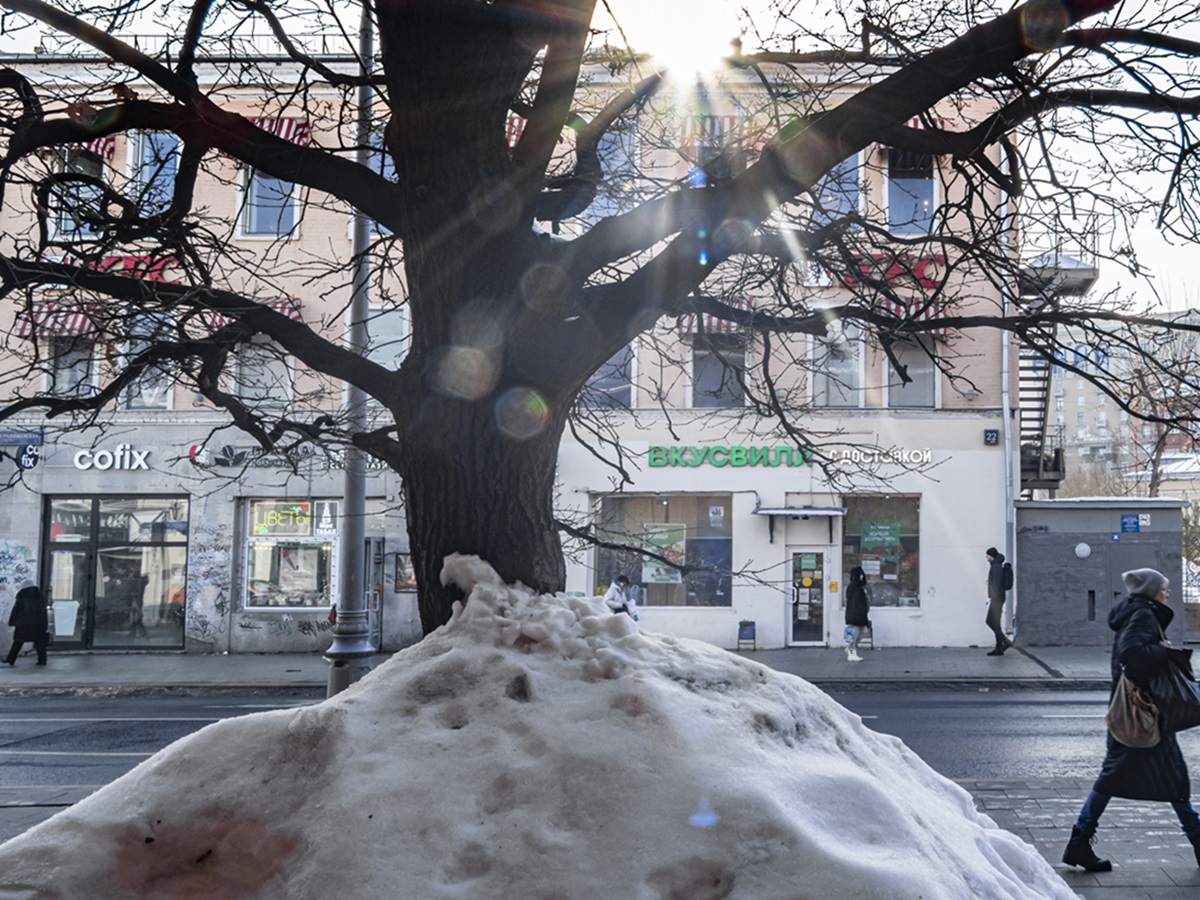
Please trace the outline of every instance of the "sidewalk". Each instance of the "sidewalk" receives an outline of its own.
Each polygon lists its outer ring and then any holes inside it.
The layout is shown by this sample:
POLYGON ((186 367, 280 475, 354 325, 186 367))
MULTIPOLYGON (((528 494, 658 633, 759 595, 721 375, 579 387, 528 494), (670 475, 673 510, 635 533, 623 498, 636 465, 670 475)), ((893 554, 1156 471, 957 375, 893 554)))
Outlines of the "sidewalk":
MULTIPOLYGON (((890 648, 861 650, 863 662, 849 663, 842 649, 804 648, 741 651, 741 656, 818 683, 996 683, 1024 686, 1106 689, 1110 682, 1108 648, 1044 647, 1025 650, 1014 648, 1001 657, 989 657, 983 648, 890 648)), ((239 654, 211 655, 176 653, 54 653, 52 647, 46 667, 36 667, 30 650, 12 668, 0 664, 0 692, 92 690, 136 692, 153 689, 308 687, 327 685, 329 664, 320 654, 239 654)), ((383 663, 391 654, 379 654, 371 658, 373 667, 383 663)))

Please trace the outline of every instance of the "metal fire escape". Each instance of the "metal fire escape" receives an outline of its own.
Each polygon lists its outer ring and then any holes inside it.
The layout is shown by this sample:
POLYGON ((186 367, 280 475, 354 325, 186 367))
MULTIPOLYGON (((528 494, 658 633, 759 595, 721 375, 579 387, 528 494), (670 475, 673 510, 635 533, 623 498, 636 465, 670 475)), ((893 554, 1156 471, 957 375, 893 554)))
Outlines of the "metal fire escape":
MULTIPOLYGON (((1033 499, 1035 491, 1044 490, 1052 497, 1066 474, 1063 434, 1063 427, 1051 422, 1053 364, 1045 356, 1022 343, 1018 363, 1018 394, 1021 495, 1023 499, 1033 499)), ((1060 297, 1086 295, 1099 276, 1096 267, 1059 253, 1052 253, 1037 258, 1022 269, 1020 280, 1020 307, 1030 312, 1056 305, 1060 297)), ((1050 324, 1029 333, 1038 346, 1051 348, 1055 346, 1056 325, 1050 324)))

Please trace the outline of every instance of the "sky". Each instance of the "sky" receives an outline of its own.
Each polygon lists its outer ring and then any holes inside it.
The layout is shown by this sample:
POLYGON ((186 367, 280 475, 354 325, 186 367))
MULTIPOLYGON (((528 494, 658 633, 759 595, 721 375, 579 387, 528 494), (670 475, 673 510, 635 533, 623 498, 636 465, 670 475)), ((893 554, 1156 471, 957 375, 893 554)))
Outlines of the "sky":
POLYGON ((642 632, 628 616, 608 612, 601 599, 543 595, 507 584, 475 557, 450 557, 443 574, 470 594, 449 624, 388 661, 345 692, 314 706, 256 714, 215 723, 162 750, 117 781, 0 847, 0 898, 270 900, 521 897, 530 900, 637 900, 810 897, 1067 900, 1075 895, 1036 850, 976 811, 968 793, 927 766, 896 738, 876 733, 811 684, 704 643, 642 632))

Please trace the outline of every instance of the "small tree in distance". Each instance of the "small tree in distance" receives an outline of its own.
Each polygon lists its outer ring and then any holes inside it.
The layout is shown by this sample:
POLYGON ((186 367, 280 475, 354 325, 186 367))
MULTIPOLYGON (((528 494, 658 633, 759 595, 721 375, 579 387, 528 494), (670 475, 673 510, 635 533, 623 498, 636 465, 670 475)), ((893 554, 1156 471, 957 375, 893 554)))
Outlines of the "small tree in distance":
MULTIPOLYGON (((780 434, 803 440, 802 407, 771 379, 781 361, 805 365, 787 335, 826 335, 833 322, 857 323, 906 378, 895 342, 939 329, 1004 329, 1052 360, 1059 352, 1048 326, 1065 323, 1109 341, 1113 327, 1190 329, 1082 300, 981 311, 970 295, 932 284, 919 316, 867 259, 912 281, 911 253, 938 254, 988 286, 1016 282, 1016 232, 1054 234, 1081 212, 1108 222, 1106 258, 1137 268, 1124 225, 1153 208, 1163 230, 1194 239, 1196 43, 1175 37, 1197 22, 1194 4, 1163 2, 1103 19, 1113 0, 1037 0, 1001 14, 985 3, 881 3, 822 19, 798 5, 752 32, 762 47, 740 49, 728 62, 741 82, 765 85, 752 153, 719 152, 698 167, 705 177, 682 180, 652 169, 622 171, 612 150, 635 114, 658 103, 665 77, 626 51, 597 46, 590 0, 376 1, 369 9, 379 45, 378 67, 331 65, 295 36, 339 31, 320 4, 293 2, 191 8, 170 51, 151 56, 116 36, 143 11, 140 3, 50 5, 34 0, 0 0, 7 30, 31 21, 107 58, 103 80, 82 85, 40 84, 37 64, 4 69, 4 203, 25 199, 40 213, 27 234, 7 234, 0 262, 4 296, 18 306, 45 285, 103 302, 105 329, 138 341, 129 363, 94 388, 27 393, 28 363, 6 369, 10 390, 0 420, 36 410, 76 425, 92 422, 128 385, 165 365, 267 448, 308 442, 354 444, 401 475, 424 630, 445 622, 456 593, 438 582, 443 557, 456 551, 485 557, 506 578, 546 592, 564 587, 563 547, 553 505, 555 458, 565 428, 603 439, 604 416, 572 417, 592 375, 664 316, 703 314, 750 328, 763 343, 762 378, 748 389, 751 412, 776 416, 780 434), (370 254, 376 272, 402 267, 413 334, 400 366, 383 366, 238 291, 247 274, 270 280, 270 254, 247 258, 231 251, 220 222, 194 203, 193 187, 219 156, 303 187, 311 204, 347 204, 387 229, 370 254), (236 58, 211 89, 197 75, 253 21, 263 26, 303 75, 278 91, 278 102, 349 125, 355 89, 365 81, 375 90, 374 124, 396 174, 355 163, 349 150, 288 142, 223 106, 224 88, 275 83, 264 61, 236 58), (943 192, 926 234, 900 240, 864 211, 839 204, 823 191, 841 161, 874 144, 944 158, 955 190, 943 192), (235 350, 264 334, 313 373, 360 386, 386 410, 385 419, 352 434, 335 415, 290 416, 222 388, 235 350), (46 151, 133 129, 175 133, 183 146, 170 202, 150 210, 88 172, 34 165, 46 151), (94 265, 123 246, 177 267, 171 282, 94 265), (802 287, 810 271, 840 272, 847 302, 817 311, 802 287), (69 257, 57 252, 45 221, 64 197, 77 226, 69 257), (1162 175, 1159 199, 1147 199, 1127 181, 1136 172, 1162 175), (151 310, 185 324, 160 335, 136 329, 151 310), (939 103, 962 109, 953 124, 928 115, 939 103), (729 300, 750 289, 762 298, 751 311, 729 300), (826 34, 803 27, 808 20, 837 23, 826 34), (154 96, 126 88, 131 79, 153 86, 154 96), (192 328, 216 315, 221 328, 192 328)), ((1128 402, 1127 385, 1094 372, 1088 376, 1128 402)), ((1156 377, 1187 385, 1193 374, 1159 365, 1156 377)), ((328 274, 351 261, 312 263, 328 274)), ((953 377, 953 356, 936 361, 953 377)))

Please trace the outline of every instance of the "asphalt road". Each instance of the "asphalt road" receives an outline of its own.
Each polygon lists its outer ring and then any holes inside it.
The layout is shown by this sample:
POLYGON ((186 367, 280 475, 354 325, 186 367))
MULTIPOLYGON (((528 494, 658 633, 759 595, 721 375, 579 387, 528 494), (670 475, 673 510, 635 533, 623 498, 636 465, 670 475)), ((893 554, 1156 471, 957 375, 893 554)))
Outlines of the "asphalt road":
MULTIPOLYGON (((990 779, 1095 778, 1104 755, 1107 691, 1048 691, 1032 689, 963 688, 954 690, 827 688, 823 690, 864 718, 864 723, 874 730, 898 736, 939 773, 953 779, 990 779)), ((1200 766, 1200 728, 1179 734, 1180 747, 1193 769, 1200 766)))
MULTIPOLYGON (((320 701, 325 691, 291 689, 197 696, 83 697, 0 697, 0 841, 15 835, 117 778, 169 743, 219 719, 320 701)), ((1094 778, 1103 754, 1106 692, 981 688, 940 689, 831 686, 824 689, 875 730, 896 735, 943 775, 955 779, 1025 780, 1034 779, 1094 778)), ((1200 728, 1179 735, 1184 754, 1193 766, 1200 766, 1200 728)))
POLYGON ((12 837, 119 777, 168 744, 217 720, 262 711, 312 703, 324 698, 324 690, 279 689, 270 691, 220 692, 199 696, 49 697, 0 697, 0 841, 12 837))

